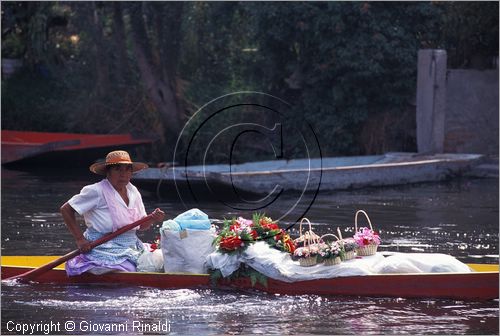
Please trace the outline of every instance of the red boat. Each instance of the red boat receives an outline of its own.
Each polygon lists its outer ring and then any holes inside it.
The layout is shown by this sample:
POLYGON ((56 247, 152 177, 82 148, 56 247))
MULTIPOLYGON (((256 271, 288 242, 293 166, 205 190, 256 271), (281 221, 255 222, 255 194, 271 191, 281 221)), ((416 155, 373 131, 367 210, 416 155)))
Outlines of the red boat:
POLYGON ((44 132, 33 132, 1 130, 1 163, 7 165, 14 165, 35 164, 39 166, 49 166, 56 163, 59 167, 85 165, 85 166, 99 158, 103 157, 112 150, 121 149, 127 150, 136 146, 150 144, 155 140, 153 138, 141 137, 135 137, 130 134, 107 134, 103 135, 97 134, 57 133, 44 132))
MULTIPOLYGON (((342 277, 304 281, 289 283, 268 278, 265 285, 257 282, 253 284, 250 278, 224 279, 219 279, 216 288, 255 289, 274 294, 303 295, 308 294, 336 296, 356 296, 422 298, 447 298, 465 300, 491 300, 499 297, 499 278, 498 265, 489 265, 469 264, 474 271, 469 273, 425 273, 370 275, 342 277)), ((208 274, 160 273, 141 273, 137 272, 119 273, 110 273, 103 275, 84 274, 80 276, 68 277, 62 265, 39 276, 36 281, 42 283, 69 284, 116 284, 132 286, 142 286, 166 289, 197 288, 209 288, 213 285, 208 274)), ((18 275, 56 259, 56 256, 2 256, 2 279, 18 275)))

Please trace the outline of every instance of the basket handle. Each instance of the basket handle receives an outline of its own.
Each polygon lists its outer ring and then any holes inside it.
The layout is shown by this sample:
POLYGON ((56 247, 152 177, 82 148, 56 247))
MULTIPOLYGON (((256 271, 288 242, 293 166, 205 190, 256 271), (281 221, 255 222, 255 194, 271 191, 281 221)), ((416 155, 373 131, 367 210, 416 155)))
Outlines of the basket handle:
POLYGON ((340 228, 338 226, 337 229, 338 237, 340 237, 339 242, 342 248, 344 248, 345 245, 344 242, 341 232, 340 228))
POLYGON ((306 245, 305 241, 308 240, 309 245, 311 245, 311 243, 315 243, 319 242, 314 237, 314 235, 312 231, 312 227, 311 223, 308 218, 303 217, 299 224, 299 228, 300 234, 299 238, 303 236, 304 236, 304 248, 306 245), (308 224, 310 229, 306 230, 306 234, 303 234, 302 228, 302 224, 305 220, 308 224))
POLYGON ((330 236, 332 236, 338 240, 340 240, 339 237, 334 234, 328 233, 329 234, 325 234, 320 237, 320 239, 323 239, 323 237, 330 236))
POLYGON ((370 228, 373 232, 373 228, 370 219, 365 211, 361 210, 358 210, 355 215, 355 232, 358 232, 357 224, 358 216, 359 213, 363 213, 368 221, 370 228))
POLYGON ((304 221, 308 221, 307 222, 309 226, 309 231, 313 230, 312 229, 311 223, 308 219, 304 217, 300 222, 299 227, 300 235, 302 235, 302 224, 304 221))
POLYGON ((341 228, 337 227, 337 231, 338 235, 340 238, 340 240, 343 240, 342 234, 340 229, 341 228))

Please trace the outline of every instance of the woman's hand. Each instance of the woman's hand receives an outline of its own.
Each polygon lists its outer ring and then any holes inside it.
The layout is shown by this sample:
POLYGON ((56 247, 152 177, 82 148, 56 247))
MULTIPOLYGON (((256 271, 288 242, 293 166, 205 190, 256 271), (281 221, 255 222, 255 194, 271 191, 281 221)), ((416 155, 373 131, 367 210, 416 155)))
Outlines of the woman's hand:
POLYGON ((139 229, 139 230, 143 231, 149 229, 153 223, 157 222, 161 222, 164 220, 165 216, 165 214, 161 209, 157 208, 151 213, 152 219, 147 222, 146 223, 141 225, 139 229))
POLYGON ((165 214, 161 209, 157 208, 152 212, 152 214, 154 222, 162 222, 164 220, 165 216, 165 214))
POLYGON ((81 253, 87 253, 91 250, 90 245, 90 241, 89 241, 83 237, 81 238, 76 240, 76 243, 81 253))

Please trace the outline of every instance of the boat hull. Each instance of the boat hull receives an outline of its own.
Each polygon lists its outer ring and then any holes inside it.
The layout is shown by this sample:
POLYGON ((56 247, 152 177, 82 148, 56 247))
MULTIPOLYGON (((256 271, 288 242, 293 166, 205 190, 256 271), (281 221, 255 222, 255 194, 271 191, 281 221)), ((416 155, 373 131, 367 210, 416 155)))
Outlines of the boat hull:
MULTIPOLYGON (((35 281, 42 283, 67 284, 117 284, 129 286, 141 286, 168 289, 195 288, 207 288, 214 287, 223 289, 254 290, 263 291, 272 294, 301 295, 349 296, 372 297, 433 298, 441 298, 467 300, 487 300, 499 298, 499 270, 465 273, 395 274, 342 277, 304 281, 289 283, 268 278, 266 284, 257 283, 252 284, 251 278, 219 279, 215 285, 208 274, 160 273, 141 273, 137 272, 119 273, 111 273, 100 275, 85 274, 68 278, 63 268, 57 268, 49 271, 39 276, 35 281)), ((18 266, 6 265, 2 260, 2 280, 27 272, 35 267, 18 266)))
POLYGON ((338 190, 395 185, 402 184, 440 181, 466 172, 481 162, 483 156, 471 154, 439 154, 431 156, 421 156, 409 153, 394 153, 381 156, 343 158, 327 158, 306 160, 276 161, 257 162, 234 165, 214 165, 179 167, 163 169, 149 169, 134 175, 134 181, 137 185, 147 187, 147 183, 155 181, 161 181, 165 187, 170 186, 168 182, 185 183, 196 185, 199 181, 203 184, 224 185, 231 190, 235 188, 240 191, 259 194, 268 194, 276 188, 286 191, 302 192, 322 190, 338 190))
POLYGON ((110 134, 106 135, 44 132, 31 132, 2 130, 2 164, 11 167, 27 165, 38 165, 49 166, 57 162, 58 167, 63 166, 78 166, 82 164, 86 165, 100 157, 104 157, 109 151, 117 149, 129 149, 136 146, 150 144, 154 140, 150 138, 137 138, 129 134, 110 134))

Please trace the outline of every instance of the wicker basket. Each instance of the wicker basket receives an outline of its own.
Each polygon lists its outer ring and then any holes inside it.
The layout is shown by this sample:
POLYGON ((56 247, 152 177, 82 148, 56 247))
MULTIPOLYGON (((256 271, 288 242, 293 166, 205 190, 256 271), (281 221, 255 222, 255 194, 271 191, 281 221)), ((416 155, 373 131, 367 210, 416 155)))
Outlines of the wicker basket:
MULTIPOLYGON (((366 245, 362 247, 358 247, 356 250, 357 255, 362 256, 370 256, 376 254, 378 246, 379 245, 373 244, 369 244, 371 245, 366 245)), ((357 227, 358 216, 360 213, 364 214, 370 226, 370 228, 373 232, 373 228, 370 220, 366 212, 362 210, 358 210, 355 215, 355 232, 358 232, 358 225, 357 227)))
POLYGON ((354 259, 356 256, 356 252, 357 251, 353 250, 346 252, 345 249, 345 243, 340 230, 337 226, 338 237, 340 237, 340 239, 339 241, 341 245, 344 252, 341 256, 341 260, 344 261, 346 261, 354 259))
POLYGON ((341 263, 341 259, 340 257, 336 257, 334 258, 326 259, 323 264, 326 266, 331 266, 336 265, 341 263))
POLYGON ((317 255, 316 255, 305 258, 300 258, 299 261, 300 266, 307 267, 313 266, 317 264, 317 255))
POLYGON ((295 239, 294 240, 294 244, 298 247, 302 246, 301 245, 305 246, 305 240, 307 239, 309 240, 320 241, 320 236, 319 236, 315 233, 312 230, 312 226, 310 222, 307 218, 304 218, 300 221, 299 226, 299 237, 295 239), (302 225, 305 220, 309 224, 309 229, 303 233, 302 229, 302 225))
POLYGON ((346 261, 350 260, 355 259, 356 255, 356 251, 352 250, 354 251, 344 252, 343 257, 341 257, 342 261, 346 261))
POLYGON ((356 250, 357 255, 362 256, 368 256, 375 255, 377 251, 377 248, 378 246, 374 244, 369 244, 371 245, 366 245, 362 247, 358 247, 356 250))
MULTIPOLYGON (((303 244, 303 248, 310 248, 314 245, 318 245, 320 241, 320 237, 312 231, 312 226, 310 222, 307 218, 303 218, 300 223, 299 229, 300 233, 299 238, 295 239, 294 242, 297 246, 301 243, 303 244), (303 234, 302 228, 302 224, 305 220, 308 224, 310 228, 303 234)), ((308 267, 313 266, 317 264, 317 255, 313 255, 305 258, 300 258, 299 261, 300 266, 308 267)))
MULTIPOLYGON (((339 264, 342 261, 340 256, 338 257, 325 259, 323 263, 326 266, 331 266, 339 264)), ((322 236, 321 235, 321 239, 322 241, 324 237, 330 236, 334 237, 337 241, 341 249, 343 248, 341 243, 339 237, 333 234, 326 234, 322 236)), ((326 241, 325 244, 327 244, 326 241)))

